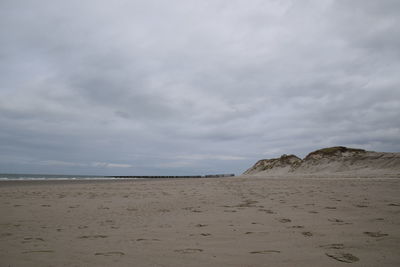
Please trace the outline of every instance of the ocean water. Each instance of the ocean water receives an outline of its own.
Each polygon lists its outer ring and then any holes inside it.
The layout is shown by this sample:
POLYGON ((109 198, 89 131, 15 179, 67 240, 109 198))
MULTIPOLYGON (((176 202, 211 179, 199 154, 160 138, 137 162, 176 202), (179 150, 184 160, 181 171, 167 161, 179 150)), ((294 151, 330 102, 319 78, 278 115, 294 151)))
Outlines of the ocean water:
POLYGON ((96 179, 117 179, 117 178, 102 176, 77 175, 63 175, 43 174, 0 174, 0 181, 9 180, 75 180, 96 179))
POLYGON ((65 175, 43 174, 0 174, 0 181, 5 181, 12 180, 10 181, 20 180, 112 180, 131 179, 129 180, 136 179, 159 179, 182 178, 207 178, 228 177, 233 177, 235 174, 221 174, 203 175, 189 176, 191 175, 185 176, 107 176, 73 175, 65 175))

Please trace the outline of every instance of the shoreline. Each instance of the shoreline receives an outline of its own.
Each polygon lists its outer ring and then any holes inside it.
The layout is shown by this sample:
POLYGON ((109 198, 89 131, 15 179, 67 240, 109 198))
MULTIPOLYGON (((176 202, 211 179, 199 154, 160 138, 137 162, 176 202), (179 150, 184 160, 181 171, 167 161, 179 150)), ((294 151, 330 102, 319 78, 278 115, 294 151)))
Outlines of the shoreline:
POLYGON ((20 185, 59 184, 74 184, 97 183, 113 183, 124 182, 147 181, 165 181, 188 180, 235 180, 239 179, 250 180, 280 180, 284 181, 297 180, 362 180, 400 180, 400 174, 396 174, 392 175, 380 175, 362 176, 340 175, 328 175, 324 176, 312 175, 277 175, 273 176, 253 175, 244 175, 229 177, 214 177, 210 178, 202 177, 191 177, 157 178, 102 178, 64 179, 60 178, 46 179, 14 179, 0 180, 0 186, 11 185, 9 186, 20 185))
MULTIPOLYGON (((0 187, 10 185, 8 186, 22 185, 20 186, 29 185, 37 185, 44 184, 42 185, 73 184, 98 183, 116 183, 120 182, 124 183, 144 181, 165 181, 188 180, 203 180, 218 179, 222 179, 226 180, 228 177, 208 178, 202 177, 201 178, 187 177, 178 178, 173 178, 99 178, 101 179, 95 178, 73 179, 62 179, 58 178, 50 179, 18 179, 0 180, 0 187)), ((230 179, 242 178, 237 176, 235 177, 229 177, 230 179)))

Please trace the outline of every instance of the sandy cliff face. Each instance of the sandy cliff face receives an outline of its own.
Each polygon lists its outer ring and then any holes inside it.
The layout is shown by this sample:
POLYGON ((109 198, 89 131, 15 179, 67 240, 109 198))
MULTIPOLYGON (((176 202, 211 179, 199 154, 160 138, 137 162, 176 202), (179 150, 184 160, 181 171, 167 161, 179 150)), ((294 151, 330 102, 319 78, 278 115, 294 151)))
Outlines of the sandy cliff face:
POLYGON ((258 161, 253 167, 244 172, 244 175, 267 175, 324 174, 353 174, 357 175, 380 174, 400 174, 400 153, 391 153, 367 151, 360 149, 349 148, 340 146, 321 149, 310 153, 303 160, 294 155, 284 155, 279 158, 273 159, 267 159, 258 161))
POLYGON ((259 160, 253 167, 247 170, 244 174, 255 174, 263 171, 267 171, 273 173, 284 173, 292 171, 297 165, 301 163, 301 159, 294 155, 287 155, 283 154, 280 158, 268 159, 259 160))

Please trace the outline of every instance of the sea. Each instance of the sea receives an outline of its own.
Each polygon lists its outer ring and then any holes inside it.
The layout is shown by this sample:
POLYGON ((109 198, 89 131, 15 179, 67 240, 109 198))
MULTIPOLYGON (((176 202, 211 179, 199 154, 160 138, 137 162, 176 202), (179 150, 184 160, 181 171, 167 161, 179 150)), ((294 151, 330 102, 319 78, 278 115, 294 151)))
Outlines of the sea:
POLYGON ((19 181, 28 180, 32 181, 47 180, 122 180, 127 179, 131 180, 142 179, 159 179, 182 178, 209 178, 228 177, 232 177, 236 175, 232 174, 218 174, 204 175, 166 176, 107 176, 85 175, 66 175, 44 174, 0 174, 0 181, 19 181))
POLYGON ((120 179, 122 178, 117 178, 106 176, 81 175, 65 175, 43 174, 0 174, 0 181, 5 181, 12 180, 10 181, 21 180, 109 180, 120 179))

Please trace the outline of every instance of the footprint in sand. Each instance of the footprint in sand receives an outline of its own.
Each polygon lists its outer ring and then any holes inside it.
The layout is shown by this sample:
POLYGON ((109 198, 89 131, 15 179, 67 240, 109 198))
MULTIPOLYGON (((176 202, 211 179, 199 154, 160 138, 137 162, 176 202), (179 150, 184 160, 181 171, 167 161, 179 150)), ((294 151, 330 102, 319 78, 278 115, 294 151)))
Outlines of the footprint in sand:
POLYGON ((319 247, 330 249, 342 249, 344 248, 344 244, 340 243, 333 243, 335 244, 322 245, 319 247))
POLYGON ((196 208, 194 207, 185 207, 181 209, 186 210, 188 210, 190 211, 196 208))
POLYGON ((189 254, 198 252, 202 252, 203 250, 204 249, 191 248, 188 248, 184 249, 178 249, 173 251, 184 254, 189 254))
POLYGON ((295 225, 293 226, 287 228, 301 229, 305 227, 301 225, 295 225))
POLYGON ((359 261, 359 258, 349 253, 340 252, 336 252, 334 253, 325 253, 327 256, 332 258, 338 261, 347 263, 351 263, 359 261))
POLYGON ((199 235, 206 236, 211 236, 211 234, 209 233, 202 233, 199 235))
POLYGON ((303 234, 301 235, 308 237, 314 236, 312 235, 314 234, 308 231, 306 231, 301 233, 303 234))
POLYGON ((85 235, 77 237, 80 239, 93 239, 102 238, 106 238, 109 236, 105 235, 85 235))
POLYGON ((268 214, 275 214, 275 212, 269 209, 264 209, 260 208, 262 209, 258 209, 258 211, 262 211, 268 214))
POLYGON ((344 222, 343 220, 335 218, 330 218, 332 219, 328 219, 328 221, 332 222, 336 225, 347 225, 352 224, 354 223, 348 222, 344 222))
POLYGON ((245 235, 254 234, 260 235, 263 234, 269 234, 269 232, 253 232, 249 231, 244 233, 247 234, 245 235))
POLYGON ((277 250, 263 250, 261 251, 252 251, 248 253, 253 254, 266 254, 277 253, 281 253, 281 251, 277 250))
POLYGON ((327 219, 329 220, 327 221, 340 223, 345 222, 343 220, 335 218, 330 218, 332 219, 327 219))
POLYGON ((192 209, 191 212, 198 213, 204 212, 202 210, 194 209, 192 209))
POLYGON ((388 236, 388 234, 384 233, 379 232, 381 231, 375 232, 370 232, 367 231, 363 233, 371 237, 381 237, 388 236))
POLYGON ((98 252, 93 255, 100 256, 113 256, 117 255, 121 256, 125 255, 125 253, 118 251, 114 251, 110 252, 98 252))

